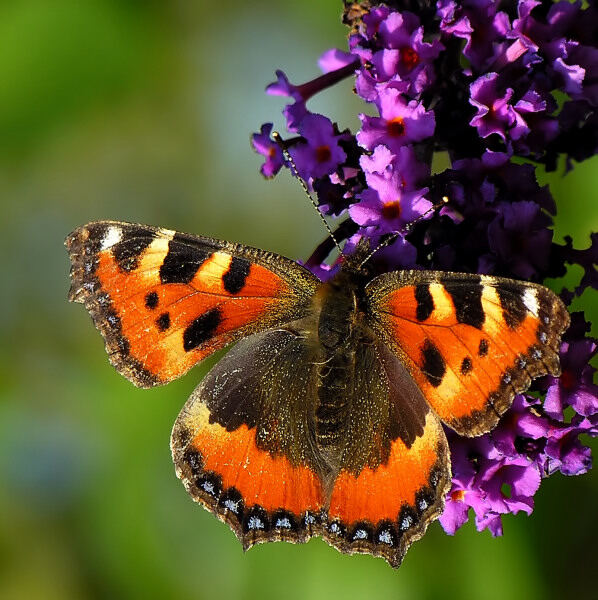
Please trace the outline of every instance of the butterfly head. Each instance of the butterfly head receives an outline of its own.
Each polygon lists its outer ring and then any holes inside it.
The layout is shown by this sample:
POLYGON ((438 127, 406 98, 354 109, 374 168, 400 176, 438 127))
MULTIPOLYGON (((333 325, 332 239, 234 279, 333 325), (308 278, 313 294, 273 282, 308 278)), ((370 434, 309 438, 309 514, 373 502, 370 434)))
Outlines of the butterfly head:
POLYGON ((371 278, 373 271, 371 264, 369 260, 373 253, 369 238, 363 236, 358 242, 354 250, 351 254, 345 254, 342 256, 341 271, 347 273, 360 277, 366 277, 371 278))

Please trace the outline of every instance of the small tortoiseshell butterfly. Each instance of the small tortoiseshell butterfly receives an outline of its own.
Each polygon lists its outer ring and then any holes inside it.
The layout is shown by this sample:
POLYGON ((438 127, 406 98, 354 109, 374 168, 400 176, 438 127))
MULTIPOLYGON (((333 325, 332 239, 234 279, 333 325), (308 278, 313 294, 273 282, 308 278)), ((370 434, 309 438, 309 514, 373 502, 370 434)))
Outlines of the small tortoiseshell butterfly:
POLYGON ((398 567, 407 549, 441 513, 451 479, 449 450, 442 423, 464 436, 478 436, 493 429, 516 395, 528 388, 532 379, 544 374, 559 374, 559 338, 569 324, 569 315, 557 295, 541 285, 488 276, 428 271, 396 271, 373 277, 360 264, 370 250, 363 243, 329 282, 322 282, 300 264, 279 255, 241 245, 140 225, 108 221, 91 223, 77 229, 65 240, 72 260, 70 301, 83 302, 104 338, 111 363, 137 386, 149 387, 173 381, 206 356, 233 342, 239 341, 207 375, 190 397, 173 426, 171 445, 177 474, 192 497, 232 528, 245 549, 257 543, 276 540, 304 542, 316 534, 344 553, 371 553, 398 567))

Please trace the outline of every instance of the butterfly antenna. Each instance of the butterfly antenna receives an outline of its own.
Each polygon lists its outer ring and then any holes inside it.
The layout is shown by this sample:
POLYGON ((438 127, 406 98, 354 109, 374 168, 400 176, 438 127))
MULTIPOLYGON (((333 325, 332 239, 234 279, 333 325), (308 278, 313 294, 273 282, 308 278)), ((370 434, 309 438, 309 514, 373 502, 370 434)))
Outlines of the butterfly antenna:
POLYGON ((286 160, 289 164, 292 175, 299 181, 305 193, 324 225, 328 234, 334 243, 341 256, 344 256, 342 249, 340 245, 335 237, 331 228, 321 212, 317 204, 313 198, 309 190, 305 181, 300 177, 295 163, 293 159, 285 146, 282 138, 278 132, 272 132, 272 137, 280 148, 286 160))
POLYGON ((359 265, 359 269, 376 253, 383 248, 386 247, 395 241, 400 237, 406 235, 418 223, 427 217, 427 215, 448 203, 449 199, 447 196, 443 196, 440 202, 433 205, 426 211, 416 219, 406 224, 402 230, 394 233, 387 237, 376 246, 359 265))

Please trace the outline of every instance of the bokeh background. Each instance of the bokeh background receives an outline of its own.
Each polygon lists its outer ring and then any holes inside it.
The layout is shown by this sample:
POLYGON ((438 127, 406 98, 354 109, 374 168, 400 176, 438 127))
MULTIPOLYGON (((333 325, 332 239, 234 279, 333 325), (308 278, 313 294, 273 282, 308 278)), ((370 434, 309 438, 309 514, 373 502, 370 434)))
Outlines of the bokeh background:
MULTIPOLYGON (((532 518, 507 516, 501 540, 477 533, 470 523, 451 539, 434 523, 423 540, 413 546, 399 572, 391 570, 380 558, 342 556, 318 539, 300 547, 282 543, 258 546, 245 555, 230 530, 192 502, 175 476, 167 442, 176 414, 209 365, 203 365, 165 388, 139 391, 109 367, 101 339, 81 305, 67 305, 68 263, 62 240, 76 225, 102 218, 138 221, 243 242, 304 259, 325 233, 296 182, 287 175, 265 182, 258 173, 259 157, 249 148, 249 136, 265 120, 280 124, 281 100, 262 94, 276 68, 283 68, 296 83, 317 75, 316 58, 330 46, 344 47, 346 31, 340 22, 340 0, 194 2, 117 0, 5 0, 0 3, 0 277, 0 599, 158 598, 359 598, 460 599, 596 597, 597 475, 568 478, 557 475, 543 483, 532 518)), ((558 238, 571 233, 578 247, 587 247, 589 231, 598 229, 598 161, 581 164, 572 174, 548 176, 559 205, 558 238)), ((346 82, 316 98, 310 106, 355 129, 361 105, 346 82)), ((587 292, 577 303, 597 319, 596 294, 587 292)))

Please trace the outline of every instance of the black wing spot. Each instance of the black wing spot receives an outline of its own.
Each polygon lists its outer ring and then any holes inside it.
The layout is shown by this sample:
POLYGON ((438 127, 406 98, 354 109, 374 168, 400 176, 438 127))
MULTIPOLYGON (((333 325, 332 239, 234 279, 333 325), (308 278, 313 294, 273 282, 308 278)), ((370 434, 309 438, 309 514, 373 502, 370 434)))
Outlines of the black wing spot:
POLYGON ((430 286, 427 284, 418 284, 415 288, 415 298, 417 303, 416 314, 417 320, 421 322, 429 318, 435 308, 433 298, 430 292, 430 286))
POLYGON ((169 313, 167 312, 166 312, 162 314, 156 320, 156 324, 159 330, 162 332, 166 331, 170 326, 171 322, 169 313))
POLYGON ((250 271, 251 264, 248 260, 241 258, 233 257, 228 270, 222 277, 223 286, 226 291, 231 294, 237 294, 243 289, 250 271))
POLYGON ((185 330, 183 334, 183 347, 186 352, 193 350, 212 338, 215 331, 222 320, 222 314, 220 308, 213 308, 196 318, 185 330))
POLYGON ((524 292, 523 288, 515 285, 502 283, 496 289, 500 302, 503 313, 503 317, 508 327, 515 330, 523 321, 528 311, 523 299, 524 292))
POLYGON ((426 339, 421 349, 422 361, 422 370, 429 382, 434 387, 439 387, 446 372, 446 363, 441 353, 435 344, 431 341, 426 339))
POLYGON ((156 308, 158 304, 159 300, 158 294, 154 291, 152 291, 147 294, 145 298, 145 305, 148 309, 152 310, 156 308))
POLYGON ((480 277, 472 276, 466 280, 460 281, 442 281, 446 291, 451 296, 456 312, 458 322, 472 326, 480 330, 483 325, 485 320, 485 316, 482 305, 482 294, 483 288, 480 277))
POLYGON ((481 339, 479 345, 478 351, 478 355, 479 357, 483 357, 487 355, 488 353, 489 347, 489 343, 487 339, 481 339))
POLYGON ((111 249, 112 254, 118 266, 121 271, 130 272, 138 268, 139 258, 156 237, 153 234, 143 231, 142 237, 138 237, 140 232, 130 231, 132 232, 123 232, 123 239, 113 246, 111 249))
POLYGON ((160 278, 162 283, 180 283, 187 284, 192 280, 201 266, 212 254, 212 252, 194 247, 189 245, 181 234, 176 233, 169 242, 168 251, 160 268, 160 278))
POLYGON ((465 375, 472 371, 473 367, 473 365, 472 361, 470 357, 465 357, 462 362, 460 368, 461 374, 465 375))

